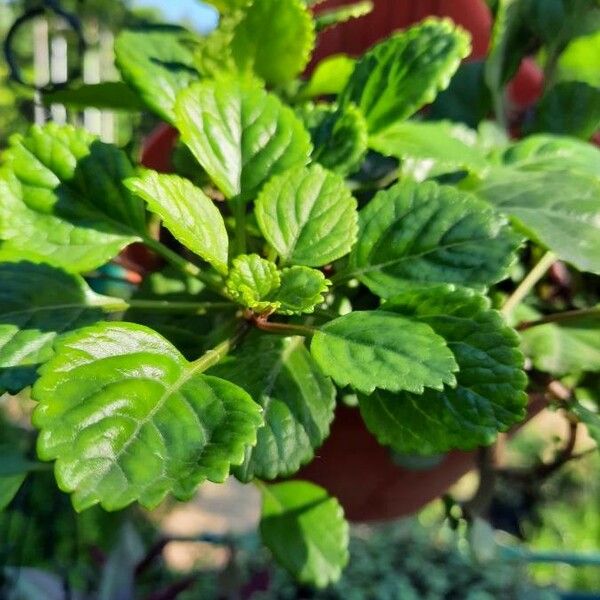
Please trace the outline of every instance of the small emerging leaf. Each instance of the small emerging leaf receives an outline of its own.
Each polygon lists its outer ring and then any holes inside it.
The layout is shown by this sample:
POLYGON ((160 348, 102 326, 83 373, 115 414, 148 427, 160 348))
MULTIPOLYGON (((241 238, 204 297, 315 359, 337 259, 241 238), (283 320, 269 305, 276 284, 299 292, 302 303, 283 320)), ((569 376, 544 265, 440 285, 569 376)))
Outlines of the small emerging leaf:
POLYGON ((305 99, 328 95, 338 95, 346 85, 354 69, 356 61, 352 58, 345 54, 337 54, 328 57, 319 62, 315 68, 309 80, 299 93, 300 98, 305 99))
POLYGON ((33 415, 34 425, 39 429, 38 454, 43 460, 56 460, 55 472, 60 488, 71 493, 74 507, 79 511, 99 503, 107 510, 118 510, 137 500, 147 508, 155 507, 171 491, 177 498, 189 498, 198 484, 205 480, 223 482, 229 474, 230 466, 242 463, 246 446, 255 444, 257 429, 262 423, 259 407, 244 390, 229 382, 202 374, 203 362, 190 363, 166 340, 150 329, 129 323, 101 323, 73 333, 57 345, 55 356, 41 368, 41 376, 33 390, 33 396, 39 403, 33 415))
POLYGON ((329 496, 325 490, 314 484, 303 481, 291 481, 262 487, 263 504, 260 525, 260 532, 263 543, 270 549, 276 560, 300 582, 322 588, 338 580, 348 560, 349 527, 344 518, 342 508, 336 499, 329 496))
POLYGON ((339 386, 349 385, 369 395, 376 389, 395 391, 405 390, 420 394, 425 388, 442 389, 445 383, 452 386, 457 382, 453 373, 459 369, 444 340, 427 325, 389 312, 379 311, 356 311, 326 323, 314 336, 311 345, 311 353, 325 374, 330 375, 339 386))
POLYGON ((300 266, 282 269, 280 276, 280 287, 274 297, 279 306, 275 312, 283 314, 290 314, 313 313, 316 306, 324 302, 324 295, 327 291, 330 283, 320 271, 300 266))
POLYGON ((275 264, 255 254, 241 255, 234 259, 226 284, 227 290, 232 299, 241 304, 258 312, 271 312, 279 307, 279 303, 273 299, 280 286, 280 276, 275 264))

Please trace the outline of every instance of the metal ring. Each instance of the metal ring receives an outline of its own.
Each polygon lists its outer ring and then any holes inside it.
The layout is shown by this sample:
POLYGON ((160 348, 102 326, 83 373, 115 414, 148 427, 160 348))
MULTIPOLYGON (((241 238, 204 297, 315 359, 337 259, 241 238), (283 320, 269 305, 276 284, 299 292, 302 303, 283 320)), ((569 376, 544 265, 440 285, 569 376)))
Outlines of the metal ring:
POLYGON ((77 49, 80 60, 70 71, 67 80, 80 78, 82 71, 82 62, 81 58, 87 47, 83 33, 81 23, 76 15, 65 10, 59 5, 58 0, 42 0, 41 5, 28 10, 24 14, 17 18, 10 28, 3 43, 3 51, 9 70, 9 77, 22 85, 34 90, 45 92, 64 87, 69 82, 55 83, 49 83, 42 86, 38 86, 24 79, 13 49, 14 38, 19 29, 28 22, 44 14, 49 11, 64 19, 77 37, 77 49))

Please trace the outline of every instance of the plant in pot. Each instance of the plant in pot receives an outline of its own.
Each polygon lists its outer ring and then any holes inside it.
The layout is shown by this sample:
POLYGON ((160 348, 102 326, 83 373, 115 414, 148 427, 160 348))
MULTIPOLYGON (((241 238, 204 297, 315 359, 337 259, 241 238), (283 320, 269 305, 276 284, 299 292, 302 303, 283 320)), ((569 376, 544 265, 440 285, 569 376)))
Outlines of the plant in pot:
MULTIPOLYGON (((336 417, 347 415, 400 462, 487 446, 525 417, 529 397, 552 397, 555 369, 527 366, 517 329, 587 337, 596 326, 595 292, 568 297, 540 295, 533 307, 520 305, 558 258, 593 291, 600 268, 600 191, 598 150, 575 138, 539 134, 511 144, 493 125, 474 130, 446 120, 425 120, 420 111, 445 89, 470 49, 468 34, 448 20, 431 18, 387 38, 356 60, 337 56, 319 64, 308 81, 299 79, 315 47, 316 31, 353 13, 351 9, 313 16, 304 2, 214 0, 222 15, 219 29, 204 39, 174 26, 150 26, 121 32, 114 47, 123 83, 83 87, 51 93, 46 101, 80 102, 83 95, 98 106, 146 107, 177 130, 180 141, 173 158, 174 174, 135 166, 125 152, 75 127, 49 124, 14 138, 4 155, 0 183, 0 387, 13 394, 31 386, 37 459, 26 445, 2 449, 11 468, 2 473, 2 504, 7 505, 37 461, 54 461, 55 480, 79 512, 97 505, 111 512, 136 503, 152 509, 168 496, 189 499, 203 481, 223 482, 230 474, 260 489, 263 500, 260 534, 264 544, 299 581, 321 587, 337 579, 347 560, 348 528, 339 502, 321 485, 293 476, 318 455, 336 417), (140 242, 169 265, 149 275, 130 298, 107 297, 92 291, 83 276, 140 242)), ((504 86, 514 71, 510 5, 501 3, 485 75, 499 122, 506 123, 504 86)), ((573 417, 597 425, 596 410, 570 394, 556 400, 573 417)), ((438 116, 457 89, 451 86, 430 111, 438 116)), ((351 470, 351 485, 360 489, 370 472, 351 470)), ((445 462, 437 472, 440 494, 458 473, 444 479, 445 462)), ((581 353, 582 367, 559 375, 593 371, 581 353)), ((553 107, 546 105, 537 112, 531 130, 553 107)), ((385 491, 366 489, 372 503, 385 491)))

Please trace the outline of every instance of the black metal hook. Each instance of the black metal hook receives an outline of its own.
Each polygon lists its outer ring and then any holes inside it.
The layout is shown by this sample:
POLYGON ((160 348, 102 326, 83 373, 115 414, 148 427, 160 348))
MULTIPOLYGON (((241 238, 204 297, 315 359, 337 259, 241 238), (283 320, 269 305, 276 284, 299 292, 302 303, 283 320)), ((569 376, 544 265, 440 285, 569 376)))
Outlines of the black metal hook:
MULTIPOLYGON (((80 20, 75 14, 69 12, 62 8, 57 0, 41 0, 40 5, 27 10, 24 14, 17 18, 10 28, 3 43, 3 51, 9 70, 9 75, 11 79, 31 89, 39 91, 48 91, 66 86, 67 82, 61 83, 49 83, 43 86, 38 86, 25 80, 17 61, 13 48, 14 39, 19 29, 28 22, 48 12, 53 13, 65 20, 77 37, 77 50, 80 58, 86 50, 86 44, 80 20)), ((70 71, 68 79, 72 80, 80 77, 82 72, 81 59, 70 71)))

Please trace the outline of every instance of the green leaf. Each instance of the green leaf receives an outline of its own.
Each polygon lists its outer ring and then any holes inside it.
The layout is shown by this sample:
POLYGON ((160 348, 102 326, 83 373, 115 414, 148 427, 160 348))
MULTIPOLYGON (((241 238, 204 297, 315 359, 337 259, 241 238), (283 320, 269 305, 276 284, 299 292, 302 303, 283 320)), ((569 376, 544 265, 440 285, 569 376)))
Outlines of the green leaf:
MULTIPOLYGON (((559 324, 544 324, 525 330, 521 332, 522 350, 530 359, 534 367, 538 370, 560 376, 582 372, 600 372, 600 320, 597 316, 559 324)), ((517 316, 519 320, 535 320, 541 317, 540 313, 530 307, 522 305, 517 310, 517 316)))
POLYGON ((273 554, 276 560, 300 582, 322 588, 338 580, 348 560, 349 527, 343 516, 343 510, 337 500, 327 494, 326 490, 314 484, 303 481, 291 481, 262 487, 263 504, 260 525, 260 533, 263 542, 273 554))
POLYGON ((557 68, 557 78, 561 81, 581 81, 596 87, 600 87, 600 31, 597 31, 590 35, 580 37, 573 40, 559 57, 557 68))
POLYGON ((39 429, 38 454, 43 460, 56 460, 55 473, 60 489, 72 493, 73 506, 80 511, 99 502, 105 510, 118 510, 137 500, 147 508, 155 507, 170 491, 178 498, 189 498, 198 484, 205 480, 224 482, 231 466, 242 462, 246 445, 255 444, 257 428, 262 422, 259 408, 241 388, 221 379, 201 374, 211 363, 214 353, 191 364, 166 340, 150 329, 129 323, 101 323, 78 331, 58 343, 55 356, 41 368, 41 376, 33 390, 33 396, 39 403, 33 415, 34 425, 39 429))
POLYGON ((250 255, 241 255, 234 259, 226 283, 227 291, 233 300, 258 312, 271 312, 280 306, 273 298, 280 286, 280 277, 275 264, 255 254, 250 255))
POLYGON ((228 236, 222 216, 214 202, 188 180, 174 175, 160 174, 154 171, 145 171, 140 177, 127 180, 126 184, 129 189, 145 200, 150 210, 162 218, 164 224, 178 241, 215 267, 219 271, 226 274, 228 269, 228 236))
POLYGON ((451 121, 463 123, 468 126, 474 128, 492 112, 492 104, 490 92, 485 82, 484 75, 485 62, 481 61, 469 61, 461 64, 456 73, 452 78, 447 89, 441 92, 431 106, 427 117, 434 121, 447 119, 451 121))
POLYGON ((528 26, 526 13, 527 5, 526 0, 498 0, 498 6, 493 28, 489 51, 485 65, 485 80, 494 98, 498 109, 503 94, 504 86, 516 72, 523 58, 527 55, 531 41, 531 32, 528 26))
POLYGON ((320 271, 306 267, 298 266, 282 269, 280 276, 280 286, 273 299, 280 305, 275 312, 283 314, 292 314, 313 313, 316 306, 324 302, 324 295, 327 291, 330 283, 320 271))
POLYGON ((182 139, 225 196, 229 198, 240 196, 247 199, 255 195, 264 182, 275 174, 297 165, 307 163, 311 150, 309 135, 291 109, 282 105, 277 97, 264 91, 255 83, 232 80, 204 81, 190 87, 179 95, 176 107, 176 124, 181 133, 182 139))
POLYGON ((595 177, 600 178, 600 150, 591 144, 570 137, 541 134, 528 137, 513 144, 501 152, 498 156, 498 161, 505 165, 524 171, 560 170, 567 169, 595 177))
POLYGON ((335 388, 329 379, 322 374, 299 337, 287 338, 259 333, 249 335, 237 351, 211 370, 210 374, 223 378, 244 388, 263 409, 264 425, 258 430, 256 447, 247 448, 244 463, 234 471, 236 476, 244 482, 254 478, 273 479, 291 475, 313 458, 315 449, 320 446, 329 433, 329 427, 333 418, 335 403, 335 388))
POLYGON ((114 146, 103 143, 83 129, 49 124, 42 127, 32 126, 25 137, 13 138, 11 146, 4 154, 4 165, 0 179, 0 237, 2 248, 16 252, 33 252, 73 273, 91 270, 107 262, 129 243, 139 240, 146 232, 144 205, 121 184, 124 179, 134 174, 132 166, 124 153, 114 146))
POLYGON ((519 340, 517 334, 504 323, 499 313, 491 309, 487 299, 471 290, 445 285, 408 291, 383 305, 382 310, 395 312, 428 325, 447 342, 460 368, 456 376, 457 384, 454 389, 446 388, 439 391, 426 390, 422 397, 409 393, 394 394, 379 391, 368 397, 360 397, 360 410, 367 426, 380 442, 404 453, 434 454, 456 448, 467 450, 492 443, 499 431, 505 431, 524 417, 527 396, 524 392, 527 380, 523 370, 523 357, 518 348, 519 340))
POLYGON ((363 0, 355 3, 345 5, 325 11, 320 12, 315 18, 315 25, 317 33, 323 30, 367 15, 373 11, 374 5, 371 0, 363 0))
POLYGON ((315 42, 314 24, 310 12, 301 0, 288 0, 284 2, 277 0, 253 0, 252 4, 246 8, 241 20, 235 28, 231 48, 234 59, 240 71, 252 71, 267 82, 273 84, 282 84, 290 81, 304 70, 310 58, 315 42))
POLYGON ((45 105, 50 105, 54 103, 59 103, 71 108, 82 108, 93 107, 101 109, 106 109, 136 112, 144 110, 145 106, 137 94, 125 83, 118 81, 106 81, 101 83, 91 84, 83 84, 78 86, 55 90, 43 93, 42 98, 45 105))
POLYGON ((311 135, 314 148, 312 155, 312 159, 327 168, 342 175, 347 175, 357 170, 367 150, 368 131, 366 122, 362 114, 355 106, 350 104, 343 108, 339 108, 334 105, 314 105, 309 103, 300 109, 299 113, 311 135))
POLYGON ((283 262, 308 266, 322 266, 340 258, 349 252, 356 238, 357 228, 356 202, 341 177, 316 165, 306 168, 296 168, 274 178, 265 185, 256 202, 255 213, 260 228, 266 239, 279 254, 283 262))
POLYGON ((429 18, 418 25, 397 34, 378 44, 359 60, 347 86, 339 97, 342 106, 351 102, 357 105, 366 118, 370 133, 378 133, 398 121, 406 119, 426 104, 431 103, 439 92, 447 87, 452 76, 461 62, 470 52, 469 34, 454 26, 451 21, 429 18))
POLYGON ((198 79, 198 74, 194 66, 194 57, 191 44, 196 41, 194 35, 182 28, 168 25, 146 25, 138 28, 124 30, 117 36, 114 47, 117 66, 125 82, 138 92, 146 105, 160 117, 170 123, 174 122, 173 109, 178 92, 187 88, 198 79))
POLYGON ((506 220, 471 194, 431 182, 418 184, 406 181, 378 194, 360 213, 358 242, 351 254, 349 272, 381 297, 389 298, 414 283, 456 283, 468 286, 485 286, 503 279, 514 258, 514 252, 520 241, 507 224, 506 220))
POLYGON ((533 133, 540 132, 574 136, 587 140, 600 128, 600 88, 591 86, 587 83, 571 81, 558 83, 549 89, 544 95, 536 107, 534 119, 527 127, 527 132, 533 133))
POLYGON ((571 263, 580 270, 600 273, 600 180, 568 170, 521 171, 507 168, 493 170, 476 191, 479 195, 513 218, 517 226, 529 237, 554 253, 561 259, 571 263))
POLYGON ((421 394, 425 388, 442 389, 444 384, 453 385, 457 382, 453 373, 459 369, 453 355, 442 338, 427 325, 384 311, 355 311, 327 323, 314 335, 311 345, 311 353, 325 374, 331 376, 339 386, 349 385, 369 395, 376 389, 395 391, 406 390, 421 394))
POLYGON ((335 54, 324 59, 317 64, 309 80, 301 90, 298 97, 305 99, 328 95, 336 95, 340 93, 347 84, 350 77, 355 67, 356 61, 352 58, 345 54, 335 54))
POLYGON ((0 444, 0 511, 4 510, 12 500, 18 492, 29 472, 39 469, 42 464, 27 460, 20 450, 15 448, 13 444, 0 444))
POLYGON ((487 167, 487 161, 483 158, 481 150, 475 146, 473 142, 476 138, 475 132, 468 130, 463 126, 444 121, 436 122, 426 122, 408 121, 397 123, 374 135, 369 138, 369 147, 386 156, 392 156, 401 160, 410 159, 425 160, 439 170, 452 171, 463 169, 476 173, 483 173, 487 167))
POLYGON ((52 347, 58 335, 106 318, 105 307, 116 300, 95 294, 80 276, 70 274, 42 262, 9 257, 0 253, 0 298, 0 388, 16 393, 35 382, 38 367, 49 359, 53 353, 52 347))

